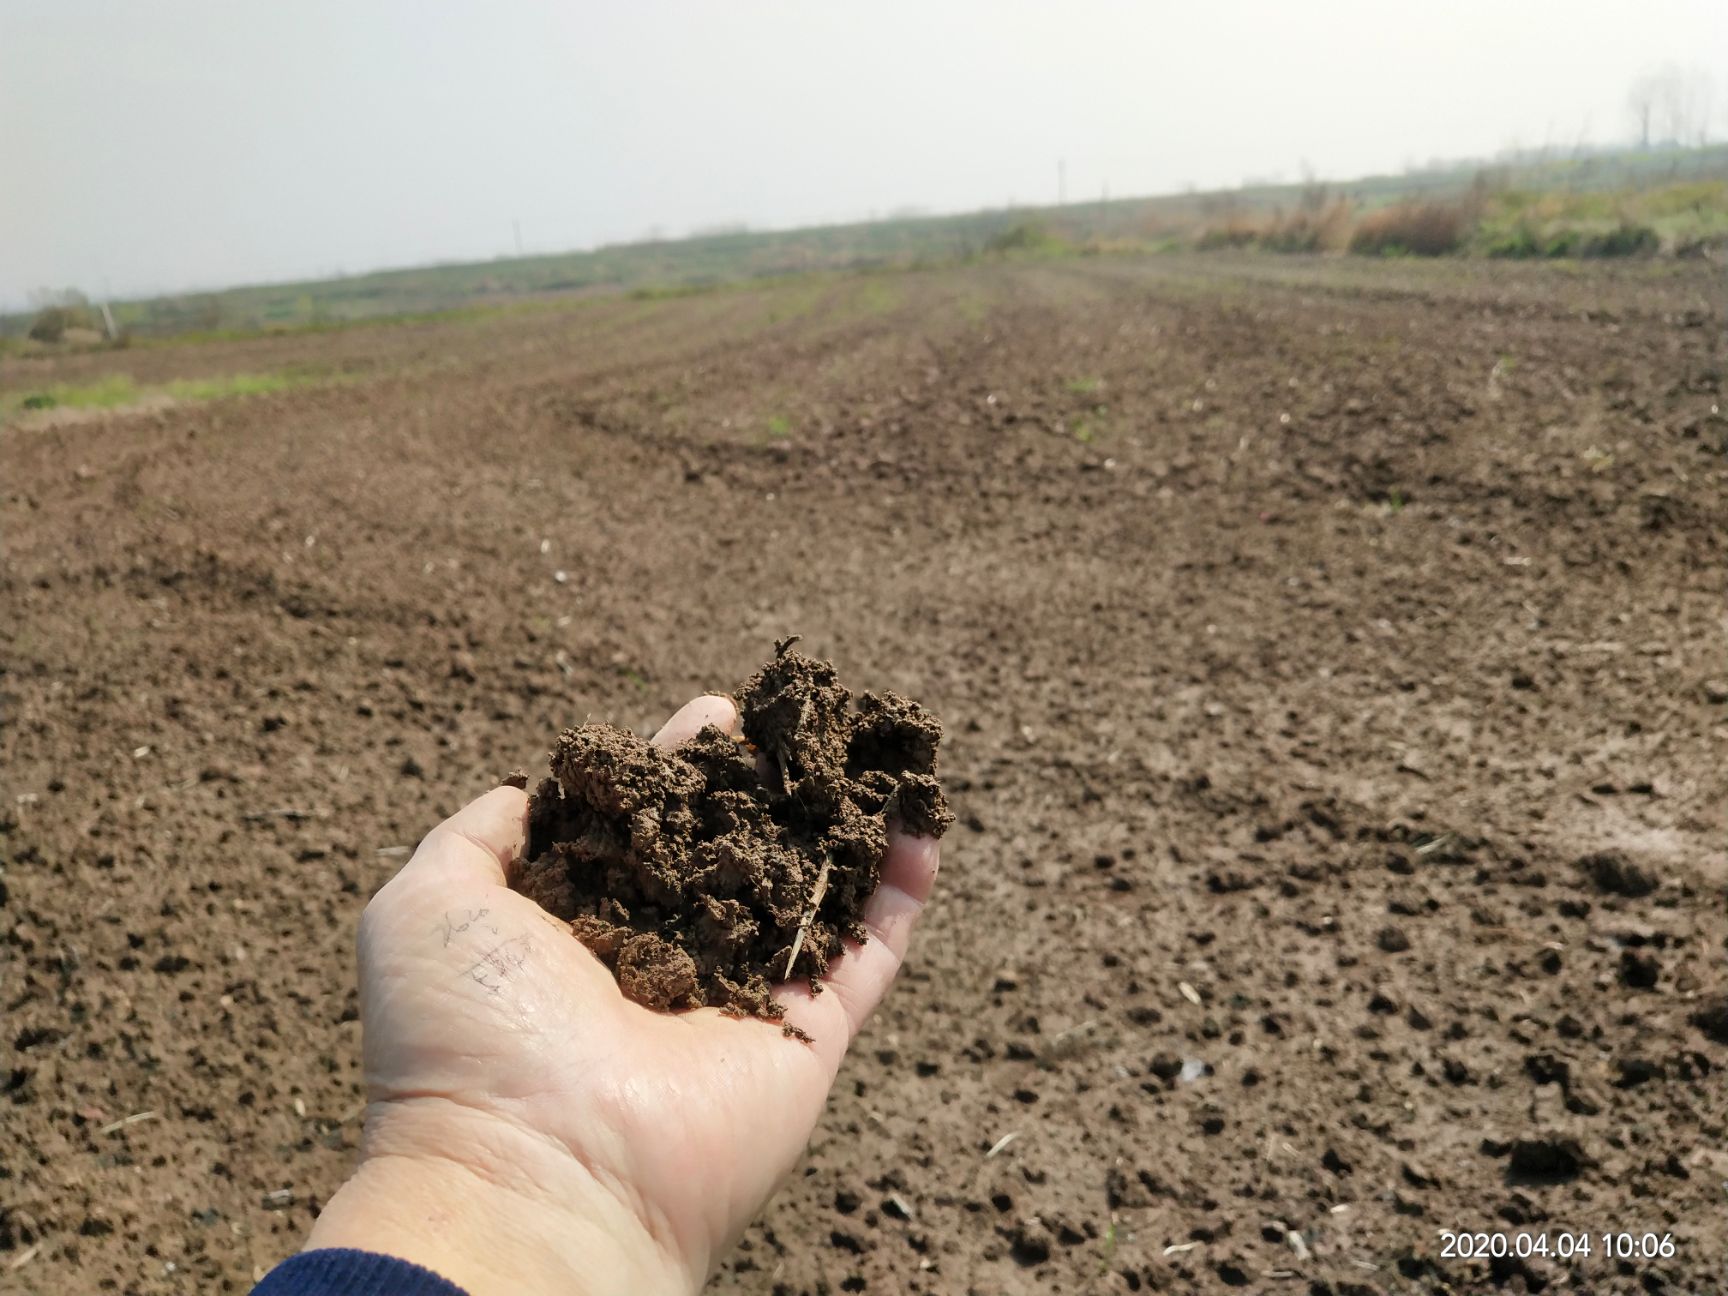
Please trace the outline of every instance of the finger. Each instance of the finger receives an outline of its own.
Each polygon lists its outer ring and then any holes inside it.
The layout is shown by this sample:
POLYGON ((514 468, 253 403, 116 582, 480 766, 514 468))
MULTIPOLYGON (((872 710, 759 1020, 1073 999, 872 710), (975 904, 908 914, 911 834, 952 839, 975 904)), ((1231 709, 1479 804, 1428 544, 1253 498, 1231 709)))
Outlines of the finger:
POLYGON ((939 867, 939 843, 934 839, 894 833, 891 838, 878 887, 866 903, 860 919, 870 938, 863 946, 849 946, 823 982, 847 1008, 849 1033, 855 1035, 886 994, 905 957, 914 926, 932 890, 939 867))
POLYGON ((728 733, 734 732, 738 719, 737 705, 729 698, 717 695, 703 695, 684 705, 669 719, 652 740, 655 745, 665 748, 673 747, 694 737, 707 725, 713 725, 728 733))
POLYGON ((897 833, 892 834, 879 886, 867 902, 860 918, 870 937, 864 945, 847 944, 842 955, 831 964, 820 994, 812 994, 806 982, 781 985, 775 996, 787 1009, 787 1020, 813 1037, 817 1049, 835 1070, 847 1048, 883 999, 905 959, 913 928, 933 888, 939 866, 939 846, 936 840, 897 833))
POLYGON ((929 837, 913 836, 896 828, 890 830, 888 850, 884 860, 881 877, 883 885, 898 886, 921 904, 927 901, 933 889, 940 867, 939 839, 929 837))
POLYGON ((440 872, 447 882, 504 885, 506 865, 521 851, 526 835, 527 794, 521 789, 504 785, 486 793, 437 826, 426 837, 403 870, 403 874, 440 872))

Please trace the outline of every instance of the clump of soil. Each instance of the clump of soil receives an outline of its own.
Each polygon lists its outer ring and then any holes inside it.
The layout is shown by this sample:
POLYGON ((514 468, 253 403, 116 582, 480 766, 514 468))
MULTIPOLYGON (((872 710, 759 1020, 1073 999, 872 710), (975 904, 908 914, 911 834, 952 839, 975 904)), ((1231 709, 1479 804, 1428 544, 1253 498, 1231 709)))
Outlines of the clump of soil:
POLYGON ((528 842, 511 871, 510 885, 562 920, 613 971, 626 997, 656 1010, 709 1006, 775 1021, 783 1012, 769 997, 772 982, 806 975, 815 989, 846 938, 865 940, 860 913, 877 886, 891 822, 914 834, 939 836, 953 820, 935 773, 941 726, 923 707, 890 693, 862 695, 855 704, 830 663, 796 653, 790 640, 736 693, 744 732, 739 739, 711 726, 675 749, 663 750, 617 726, 597 724, 562 731, 551 754, 551 773, 530 796, 528 842))

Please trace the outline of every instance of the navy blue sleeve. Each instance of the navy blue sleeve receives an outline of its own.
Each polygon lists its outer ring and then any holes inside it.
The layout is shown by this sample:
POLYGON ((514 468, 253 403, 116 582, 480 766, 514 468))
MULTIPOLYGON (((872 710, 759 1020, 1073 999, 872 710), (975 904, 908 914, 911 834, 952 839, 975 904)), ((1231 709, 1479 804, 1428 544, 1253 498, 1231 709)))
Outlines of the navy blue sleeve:
POLYGON ((429 1270, 404 1260, 352 1249, 327 1249, 298 1253, 271 1271, 253 1290, 252 1296, 466 1296, 464 1290, 429 1270))

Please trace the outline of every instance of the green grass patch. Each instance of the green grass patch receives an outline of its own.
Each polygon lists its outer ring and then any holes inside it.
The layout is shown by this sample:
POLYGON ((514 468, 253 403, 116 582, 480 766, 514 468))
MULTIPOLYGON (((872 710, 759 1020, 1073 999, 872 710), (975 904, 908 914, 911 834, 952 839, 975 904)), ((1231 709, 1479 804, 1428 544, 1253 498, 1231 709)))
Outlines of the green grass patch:
POLYGON ((981 297, 968 295, 958 300, 957 309, 962 319, 969 325, 983 324, 989 313, 988 303, 981 297))
POLYGON ((87 408, 111 408, 123 405, 137 399, 140 390, 128 375, 108 375, 86 384, 57 384, 42 390, 24 395, 18 402, 19 406, 37 409, 50 408, 82 409, 87 408))
POLYGON ((1108 1223, 1102 1238, 1100 1258, 1098 1271, 1101 1277, 1108 1272, 1116 1252, 1118 1239, 1117 1224, 1112 1218, 1108 1223))
POLYGON ((1511 190, 1494 194, 1471 239, 1471 250, 1492 257, 1531 258, 1586 258, 1651 256, 1663 251, 1678 252, 1728 236, 1728 181, 1697 181, 1661 185, 1650 189, 1586 192, 1511 190))
MULTIPOLYGON (((351 331, 407 325, 481 326, 503 318, 543 312, 571 313, 606 299, 599 297, 538 297, 521 300, 332 318, 315 309, 306 319, 268 319, 234 325, 123 333, 124 345, 144 347, 179 347, 218 342, 345 333, 351 331)), ((134 316, 140 323, 147 318, 136 304, 126 304, 116 313, 123 329, 134 316)), ((659 300, 662 294, 649 294, 640 300, 659 300)), ((0 347, 16 340, 0 338, 0 347)), ((698 295, 686 292, 676 296, 698 295)))
POLYGON ((631 299, 637 301, 654 301, 673 300, 694 296, 706 295, 716 291, 722 286, 718 280, 695 280, 682 283, 654 283, 635 288, 629 294, 631 299))
POLYGON ((984 250, 989 254, 1007 256, 1057 257, 1066 255, 1074 251, 1072 241, 1044 220, 1024 219, 1015 222, 991 235, 985 242, 984 250))
POLYGON ((773 291, 765 296, 768 306, 766 318, 770 325, 808 317, 815 313, 825 296, 833 290, 832 280, 826 276, 808 276, 797 278, 790 278, 775 286, 773 291))
POLYGON ((276 393, 317 381, 309 376, 280 372, 276 373, 244 373, 214 378, 177 380, 167 383, 164 390, 176 400, 199 401, 276 393))
POLYGON ((1382 257, 1469 255, 1503 258, 1580 259, 1699 255, 1728 243, 1728 181, 1715 178, 1657 180, 1653 175, 1620 174, 1623 183, 1579 188, 1556 187, 1552 173, 1533 173, 1517 184, 1484 169, 1464 188, 1441 189, 1399 201, 1384 193, 1352 193, 1339 198, 1323 187, 1303 199, 1311 211, 1233 205, 1193 235, 1193 246, 1200 251, 1253 249, 1276 252, 1339 250, 1382 257))
POLYGON ((901 305, 902 295, 899 285, 891 285, 879 277, 872 277, 865 282, 858 299, 859 305, 865 313, 875 315, 888 313, 901 305))
POLYGON ((0 394, 0 416, 59 409, 119 409, 164 396, 179 402, 200 402, 277 393, 301 387, 342 380, 316 371, 292 371, 245 373, 205 378, 172 380, 160 385, 140 385, 127 374, 110 374, 84 384, 56 384, 35 390, 0 394))

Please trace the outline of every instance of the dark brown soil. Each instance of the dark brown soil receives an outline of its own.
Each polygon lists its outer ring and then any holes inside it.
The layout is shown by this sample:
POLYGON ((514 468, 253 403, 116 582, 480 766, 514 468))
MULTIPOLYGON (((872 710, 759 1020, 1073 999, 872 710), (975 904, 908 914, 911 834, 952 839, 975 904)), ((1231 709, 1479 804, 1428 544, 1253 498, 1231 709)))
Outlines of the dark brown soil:
POLYGON ((795 626, 857 678, 920 700, 946 721, 942 781, 958 819, 897 987, 851 1051, 806 1159, 714 1283, 723 1294, 1285 1292, 1298 1296, 1718 1292, 1728 1265, 1727 833, 1728 667, 1721 649, 1728 479, 1720 270, 1707 266, 1109 256, 765 285, 662 301, 595 300, 504 316, 35 361, 0 355, 0 388, 13 394, 123 366, 144 382, 313 364, 363 376, 347 384, 0 436, 0 1289, 26 1296, 237 1293, 293 1247, 352 1164, 364 1106, 352 950, 358 914, 426 830, 513 767, 542 767, 546 735, 594 719, 650 734, 687 699, 749 675, 774 637, 795 626), (1591 1232, 1590 1257, 1446 1258, 1438 1230, 1591 1232), (1672 1257, 1607 1258, 1600 1232, 1673 1234, 1672 1257))
POLYGON ((802 656, 787 639, 737 693, 743 734, 736 738, 712 726, 668 752, 615 725, 595 724, 562 732, 550 757, 553 777, 542 780, 530 801, 528 840, 522 857, 511 869, 510 884, 562 920, 613 971, 627 998, 659 1010, 705 1006, 778 1021, 784 1010, 769 997, 772 983, 807 975, 814 990, 846 939, 866 941, 861 915, 877 884, 891 824, 918 835, 940 835, 953 820, 935 776, 941 725, 920 707, 893 694, 863 694, 855 710, 831 663, 802 656))

